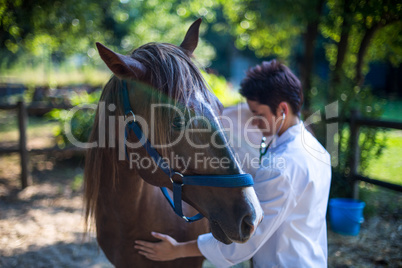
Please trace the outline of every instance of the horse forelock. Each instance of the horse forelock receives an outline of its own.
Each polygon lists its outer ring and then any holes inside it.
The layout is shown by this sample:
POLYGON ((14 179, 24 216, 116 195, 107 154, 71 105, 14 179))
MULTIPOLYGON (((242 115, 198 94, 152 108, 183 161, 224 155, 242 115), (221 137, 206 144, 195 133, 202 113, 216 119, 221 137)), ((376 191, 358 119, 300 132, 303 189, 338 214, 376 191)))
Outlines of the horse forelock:
POLYGON ((201 93, 204 97, 206 102, 212 101, 209 97, 209 89, 199 69, 190 58, 181 48, 171 44, 165 43, 149 43, 134 50, 131 56, 132 57, 140 62, 145 66, 149 73, 151 85, 160 92, 181 103, 189 104, 191 98, 193 98, 196 92, 201 93))
MULTIPOLYGON (((147 75, 149 82, 159 95, 155 97, 161 99, 167 96, 175 107, 184 107, 184 113, 196 115, 203 115, 203 111, 204 105, 212 106, 215 113, 218 106, 215 99, 212 98, 209 86, 205 81, 199 69, 186 53, 180 47, 166 43, 148 43, 134 50, 131 57, 142 63, 147 70, 147 75)), ((158 141, 160 145, 170 140, 169 131, 161 129, 173 118, 165 113, 160 112, 155 114, 155 129, 158 134, 158 141)), ((158 102, 155 98, 153 101, 158 102)))

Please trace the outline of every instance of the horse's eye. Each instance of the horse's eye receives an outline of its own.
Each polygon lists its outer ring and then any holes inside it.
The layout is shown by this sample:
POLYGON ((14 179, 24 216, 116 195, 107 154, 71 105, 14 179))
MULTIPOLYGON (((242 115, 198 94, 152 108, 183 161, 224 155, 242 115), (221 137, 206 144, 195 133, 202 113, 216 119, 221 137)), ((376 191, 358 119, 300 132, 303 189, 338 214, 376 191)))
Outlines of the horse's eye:
POLYGON ((185 121, 183 117, 176 117, 173 119, 172 126, 174 130, 180 130, 184 128, 185 126, 185 121))

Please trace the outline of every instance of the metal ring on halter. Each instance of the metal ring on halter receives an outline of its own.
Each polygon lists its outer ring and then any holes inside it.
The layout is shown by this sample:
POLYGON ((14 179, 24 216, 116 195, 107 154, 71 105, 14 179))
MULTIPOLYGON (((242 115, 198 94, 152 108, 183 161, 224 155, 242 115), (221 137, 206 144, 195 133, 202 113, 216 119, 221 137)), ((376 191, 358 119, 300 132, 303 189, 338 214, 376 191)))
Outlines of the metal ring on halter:
POLYGON ((125 116, 125 121, 128 117, 128 116, 131 112, 131 114, 133 118, 133 122, 136 122, 136 118, 135 115, 131 109, 129 112, 129 113, 128 112, 125 116))
POLYGON ((172 183, 178 183, 174 181, 173 180, 173 176, 176 175, 180 176, 182 180, 181 185, 183 185, 183 176, 184 178, 183 174, 182 174, 178 172, 173 172, 173 174, 169 177, 171 178, 169 178, 172 183))

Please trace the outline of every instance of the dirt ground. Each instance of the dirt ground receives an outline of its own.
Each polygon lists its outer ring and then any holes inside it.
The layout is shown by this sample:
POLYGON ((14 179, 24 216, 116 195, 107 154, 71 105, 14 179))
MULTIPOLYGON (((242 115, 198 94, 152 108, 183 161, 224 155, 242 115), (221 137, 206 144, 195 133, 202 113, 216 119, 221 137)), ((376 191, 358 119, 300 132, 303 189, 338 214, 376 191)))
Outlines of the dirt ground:
MULTIPOLYGON (((34 184, 23 190, 19 190, 19 176, 18 155, 0 157, 0 267, 113 267, 98 249, 93 234, 83 241, 82 200, 81 180, 82 176, 82 160, 71 160, 58 161, 55 157, 39 156, 31 156, 31 164, 32 176, 34 184)), ((340 235, 329 231, 329 267, 402 267, 402 222, 401 217, 373 217, 363 223, 360 234, 354 237, 340 235)))
POLYGON ((67 162, 58 162, 42 156, 34 156, 36 164, 32 169, 33 184, 22 191, 19 190, 18 171, 18 156, 0 158, 0 267, 112 267, 104 256, 98 249, 95 240, 92 235, 83 241, 82 199, 80 190, 75 190, 74 177, 82 173, 82 169, 75 164, 67 162))

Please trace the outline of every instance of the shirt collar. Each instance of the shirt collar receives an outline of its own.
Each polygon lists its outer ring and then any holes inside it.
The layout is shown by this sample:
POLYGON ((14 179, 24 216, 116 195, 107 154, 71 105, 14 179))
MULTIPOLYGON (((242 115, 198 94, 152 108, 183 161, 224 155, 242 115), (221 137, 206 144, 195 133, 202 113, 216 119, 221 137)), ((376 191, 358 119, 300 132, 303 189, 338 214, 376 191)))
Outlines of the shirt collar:
POLYGON ((303 131, 304 127, 303 121, 299 119, 299 123, 288 128, 281 136, 277 137, 276 138, 273 142, 271 148, 275 148, 280 146, 283 144, 288 142, 292 140, 303 131))

